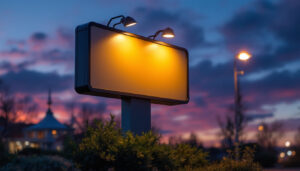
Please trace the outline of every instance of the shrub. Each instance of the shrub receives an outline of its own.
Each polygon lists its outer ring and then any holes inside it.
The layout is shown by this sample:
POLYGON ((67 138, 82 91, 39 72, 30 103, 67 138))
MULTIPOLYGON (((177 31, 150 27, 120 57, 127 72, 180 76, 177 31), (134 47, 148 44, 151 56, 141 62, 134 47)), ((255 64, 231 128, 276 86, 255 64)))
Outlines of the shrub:
POLYGON ((192 171, 260 171, 262 170, 259 164, 253 161, 254 154, 254 150, 253 150, 250 148, 246 147, 243 151, 242 159, 240 160, 234 160, 234 156, 232 152, 229 151, 229 157, 224 157, 219 163, 215 163, 207 166, 208 167, 197 168, 199 169, 192 169, 187 167, 183 170, 182 168, 182 171, 188 170, 192 171))
POLYGON ((67 136, 64 138, 63 145, 63 149, 62 154, 65 158, 69 159, 73 159, 72 158, 76 151, 78 147, 77 143, 78 145, 78 143, 74 141, 74 140, 71 136, 67 136))
POLYGON ((191 147, 190 145, 184 144, 180 144, 178 145, 177 145, 173 151, 174 151, 171 157, 171 159, 175 161, 175 167, 176 169, 183 168, 197 168, 203 166, 205 166, 207 163, 207 159, 206 161, 207 154, 203 152, 201 151, 203 150, 198 149, 195 147, 191 147))
POLYGON ((78 170, 74 168, 72 163, 68 161, 67 160, 57 156, 21 156, 14 159, 9 163, 1 168, 0 167, 0 171, 14 171, 18 170, 31 171, 53 171, 51 170, 60 171, 65 171, 78 170))
POLYGON ((186 167, 194 168, 203 166, 207 163, 206 158, 206 153, 205 153, 198 149, 189 145, 183 144, 175 146, 174 147, 169 145, 159 143, 159 136, 150 132, 140 135, 134 135, 129 132, 123 135, 120 129, 116 127, 116 123, 111 119, 110 121, 106 122, 99 121, 95 127, 89 127, 85 136, 74 154, 74 160, 79 168, 83 170, 106 170, 113 167, 116 170, 151 170, 155 169, 160 170, 177 170, 186 167))
POLYGON ((105 123, 101 121, 98 122, 95 127, 88 127, 86 134, 79 145, 79 147, 76 151, 74 155, 74 161, 76 161, 78 167, 84 170, 106 170, 112 167, 115 161, 118 150, 118 145, 122 143, 123 139, 122 138, 121 131, 115 127, 115 123, 112 117, 111 121, 105 123))

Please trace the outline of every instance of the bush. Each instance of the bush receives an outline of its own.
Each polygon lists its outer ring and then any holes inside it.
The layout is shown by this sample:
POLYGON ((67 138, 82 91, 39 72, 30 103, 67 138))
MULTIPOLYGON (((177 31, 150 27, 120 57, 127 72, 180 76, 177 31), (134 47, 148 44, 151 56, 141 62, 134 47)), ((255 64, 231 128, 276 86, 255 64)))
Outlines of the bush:
POLYGON ((30 156, 32 157, 26 156, 22 156, 14 159, 9 163, 1 168, 0 167, 0 171, 13 171, 20 170, 24 171, 28 170, 33 171, 53 171, 51 170, 60 171, 65 171, 78 170, 74 168, 72 163, 60 157, 56 156, 30 156))
POLYGON ((205 166, 207 163, 207 159, 206 161, 207 154, 203 152, 195 147, 191 147, 190 145, 184 144, 180 144, 178 145, 177 145, 173 151, 174 151, 172 157, 171 155, 171 159, 175 161, 175 167, 176 169, 183 168, 197 168, 203 166, 205 166))
POLYGON ((63 156, 68 159, 72 159, 72 158, 74 155, 78 147, 78 142, 75 142, 73 138, 72 137, 68 135, 68 136, 65 137, 63 143, 63 147, 62 156, 63 156))
POLYGON ((155 169, 162 170, 176 170, 187 167, 195 168, 203 166, 207 163, 206 158, 207 154, 198 149, 189 145, 183 144, 175 146, 174 147, 169 145, 159 143, 159 136, 149 132, 139 136, 128 132, 123 136, 120 129, 116 127, 116 123, 112 119, 110 121, 106 122, 99 121, 95 127, 89 127, 85 136, 74 154, 74 160, 79 168, 83 170, 106 170, 113 167, 116 170, 151 170, 155 169))
POLYGON ((118 146, 122 144, 123 139, 120 130, 115 127, 115 123, 112 118, 109 122, 105 123, 101 121, 98 122, 95 127, 88 127, 85 137, 82 140, 74 154, 74 160, 79 168, 83 170, 106 170, 113 167, 116 157, 118 150, 118 146))
POLYGON ((229 152, 229 157, 226 157, 222 159, 219 163, 215 163, 207 166, 207 167, 195 169, 186 168, 183 170, 182 171, 186 170, 195 171, 262 171, 262 170, 259 164, 254 162, 253 159, 254 155, 254 151, 250 148, 246 147, 243 151, 242 159, 240 160, 234 160, 234 156, 232 152, 229 152))
POLYGON ((133 170, 137 171, 142 170, 167 170, 172 170, 219 171, 257 171, 261 170, 260 165, 253 161, 254 155, 254 151, 248 147, 244 147, 241 151, 241 160, 238 161, 234 160, 233 152, 229 152, 228 157, 224 158, 219 162, 209 165, 207 161, 207 153, 196 147, 192 147, 187 144, 168 145, 159 143, 159 136, 150 132, 140 135, 134 135, 129 132, 122 134, 121 130, 117 128, 113 118, 107 122, 100 121, 92 127, 89 127, 82 140, 78 145, 70 139, 64 144, 69 148, 68 152, 73 154, 73 159, 77 167, 83 170, 107 170, 111 169, 116 171, 129 170, 133 170))

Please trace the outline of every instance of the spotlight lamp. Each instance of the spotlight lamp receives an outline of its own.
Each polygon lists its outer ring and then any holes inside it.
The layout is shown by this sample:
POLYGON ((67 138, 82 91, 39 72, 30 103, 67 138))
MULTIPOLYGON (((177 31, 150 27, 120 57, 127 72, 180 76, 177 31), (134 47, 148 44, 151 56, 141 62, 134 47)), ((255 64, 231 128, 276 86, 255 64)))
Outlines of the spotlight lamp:
POLYGON ((112 21, 113 20, 118 18, 122 18, 121 19, 117 24, 116 22, 113 26, 114 29, 116 25, 122 24, 126 27, 129 27, 135 25, 137 22, 133 18, 129 16, 125 17, 124 15, 118 15, 120 16, 112 17, 107 24, 108 28, 109 26, 112 21))
POLYGON ((162 37, 167 38, 174 38, 175 36, 173 29, 172 29, 168 27, 165 29, 157 31, 154 35, 149 36, 148 38, 152 38, 154 41, 155 39, 159 34, 160 33, 162 33, 162 37))

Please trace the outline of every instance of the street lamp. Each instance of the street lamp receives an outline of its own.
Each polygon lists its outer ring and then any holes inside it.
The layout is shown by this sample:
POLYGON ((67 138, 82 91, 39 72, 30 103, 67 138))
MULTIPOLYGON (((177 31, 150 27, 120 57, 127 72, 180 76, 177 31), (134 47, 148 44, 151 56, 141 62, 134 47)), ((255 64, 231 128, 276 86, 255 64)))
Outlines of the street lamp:
POLYGON ((259 125, 258 127, 258 131, 262 132, 264 130, 264 126, 263 125, 259 125))
POLYGON ((160 33, 162 33, 162 37, 167 38, 174 38, 175 36, 173 29, 172 29, 168 27, 165 29, 157 31, 154 35, 149 36, 148 38, 152 38, 154 41, 155 39, 159 34, 160 33))
POLYGON ((245 51, 241 51, 238 55, 238 59, 243 61, 247 61, 251 56, 251 54, 249 54, 249 53, 245 51))
POLYGON ((285 143, 285 147, 288 147, 286 148, 290 147, 291 144, 290 141, 286 141, 285 143))
POLYGON ((108 28, 112 20, 119 18, 121 18, 121 20, 117 23, 113 25, 113 27, 114 29, 116 25, 122 24, 126 27, 129 27, 135 25, 137 23, 133 18, 129 16, 125 17, 124 15, 118 15, 120 16, 112 17, 107 24, 108 28))
POLYGON ((244 73, 244 71, 241 71, 237 69, 237 60, 244 61, 245 61, 249 60, 251 56, 248 52, 244 51, 240 51, 237 56, 234 57, 234 81, 235 105, 235 142, 238 147, 239 141, 239 134, 238 136, 240 129, 239 120, 240 114, 239 116, 240 110, 239 101, 240 95, 239 88, 238 75, 243 75, 244 73))

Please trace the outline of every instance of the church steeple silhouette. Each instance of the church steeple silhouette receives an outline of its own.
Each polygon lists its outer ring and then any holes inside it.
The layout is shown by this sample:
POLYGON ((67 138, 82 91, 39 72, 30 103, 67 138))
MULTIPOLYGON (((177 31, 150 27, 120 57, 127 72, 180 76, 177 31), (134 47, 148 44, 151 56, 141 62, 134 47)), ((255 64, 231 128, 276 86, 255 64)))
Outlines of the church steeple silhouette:
POLYGON ((47 105, 48 103, 48 109, 51 109, 52 102, 51 95, 51 89, 49 89, 48 94, 48 100, 47 105))
POLYGON ((51 109, 52 101, 51 94, 51 90, 49 87, 48 96, 48 100, 47 105, 48 103, 48 109, 46 115, 53 115, 53 113, 51 109))

